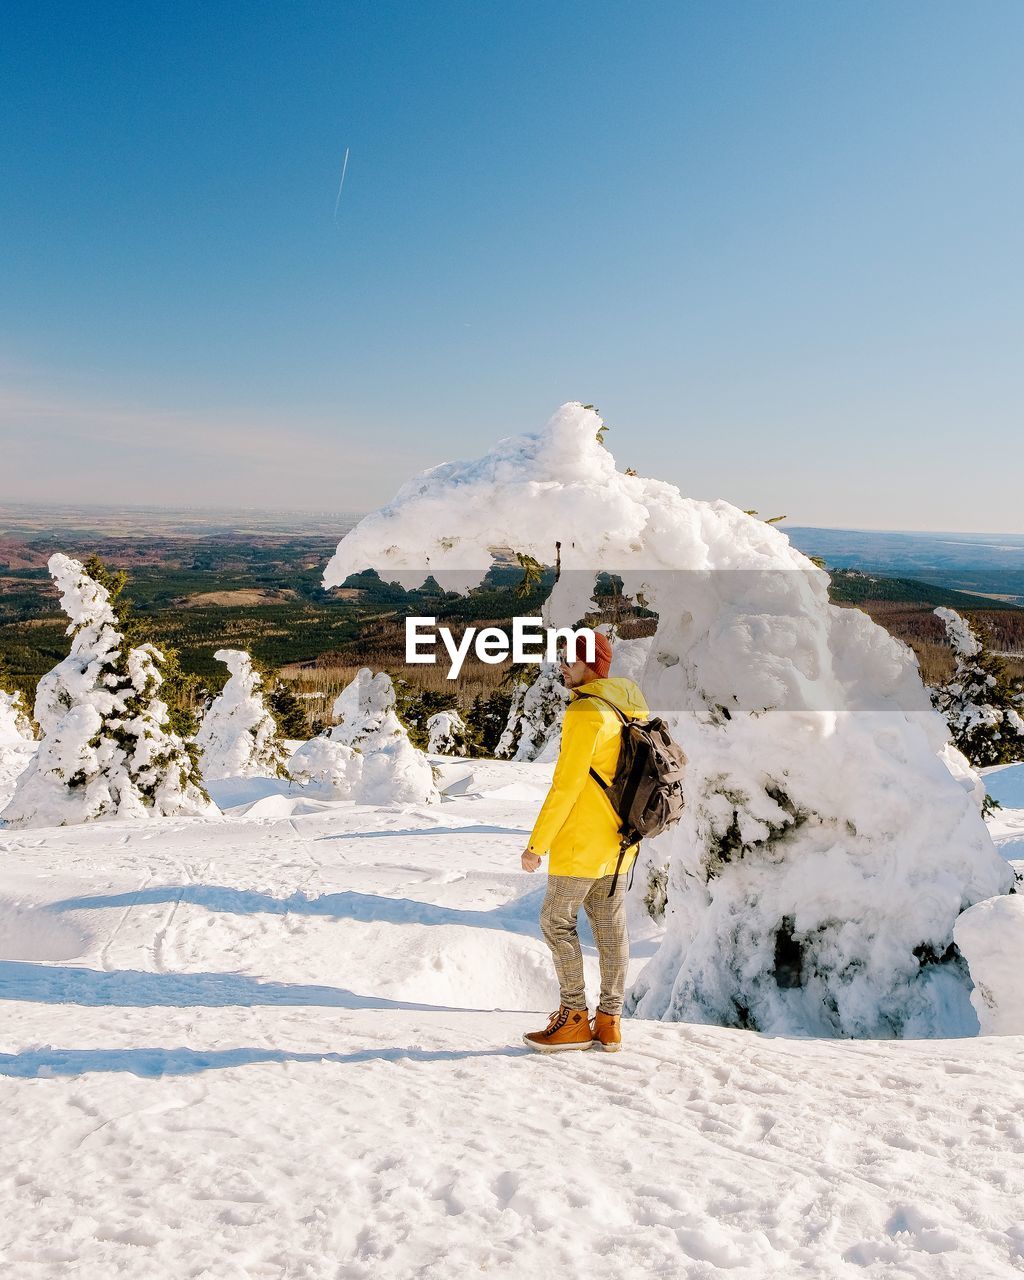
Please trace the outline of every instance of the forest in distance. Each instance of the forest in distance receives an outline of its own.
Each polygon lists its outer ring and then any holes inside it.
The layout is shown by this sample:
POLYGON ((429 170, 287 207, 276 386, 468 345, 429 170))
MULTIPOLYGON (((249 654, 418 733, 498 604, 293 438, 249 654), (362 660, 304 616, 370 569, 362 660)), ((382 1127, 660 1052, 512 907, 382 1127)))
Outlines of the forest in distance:
MULTIPOLYGON (((224 646, 248 649, 262 666, 279 672, 303 701, 311 732, 319 729, 332 699, 362 665, 384 670, 438 696, 451 691, 439 666, 404 666, 404 617, 426 613, 465 623, 500 625, 514 615, 538 610, 546 589, 543 579, 529 585, 516 561, 496 566, 483 590, 458 598, 433 587, 408 592, 370 572, 341 589, 323 590, 322 571, 339 538, 358 520, 357 513, 273 512, 90 508, 40 508, 0 504, 0 646, 10 682, 31 700, 38 680, 66 652, 65 624, 45 563, 56 550, 84 560, 96 555, 111 571, 126 571, 125 593, 150 639, 176 650, 183 670, 196 676, 204 693, 217 692, 227 675, 212 654, 224 646)), ((948 678, 953 664, 935 608, 943 604, 973 617, 995 652, 1005 653, 1010 674, 1024 675, 1024 589, 1017 563, 1024 563, 1024 538, 820 530, 782 526, 797 547, 822 561, 831 573, 834 602, 860 608, 915 650, 928 684, 948 678)), ((462 700, 493 694, 502 678, 502 669, 469 663, 457 690, 462 700)), ((622 635, 651 634, 656 620, 628 608, 616 617, 622 635)), ((618 605, 602 599, 613 618, 618 605)))

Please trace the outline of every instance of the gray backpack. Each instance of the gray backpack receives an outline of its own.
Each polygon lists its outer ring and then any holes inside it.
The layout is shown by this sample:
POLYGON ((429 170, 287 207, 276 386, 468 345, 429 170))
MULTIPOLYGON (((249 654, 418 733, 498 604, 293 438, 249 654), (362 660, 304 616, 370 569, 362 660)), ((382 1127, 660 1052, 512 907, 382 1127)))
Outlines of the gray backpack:
POLYGON ((686 759, 684 752, 673 740, 664 721, 659 716, 646 721, 632 720, 612 703, 599 695, 580 693, 580 697, 592 697, 607 704, 622 720, 620 753, 614 777, 609 784, 591 767, 590 774, 603 789, 620 821, 620 850, 609 896, 613 895, 626 850, 643 839, 656 836, 676 823, 682 815, 684 805, 683 778, 686 759))

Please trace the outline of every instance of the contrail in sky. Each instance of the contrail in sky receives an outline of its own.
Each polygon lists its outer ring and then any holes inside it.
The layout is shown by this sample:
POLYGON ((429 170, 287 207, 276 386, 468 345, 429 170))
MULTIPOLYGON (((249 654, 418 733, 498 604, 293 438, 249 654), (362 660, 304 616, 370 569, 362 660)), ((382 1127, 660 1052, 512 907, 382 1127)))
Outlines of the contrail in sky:
POLYGON ((334 213, 334 222, 337 223, 337 215, 340 202, 340 198, 345 178, 349 156, 349 148, 346 149, 344 156, 334 213))

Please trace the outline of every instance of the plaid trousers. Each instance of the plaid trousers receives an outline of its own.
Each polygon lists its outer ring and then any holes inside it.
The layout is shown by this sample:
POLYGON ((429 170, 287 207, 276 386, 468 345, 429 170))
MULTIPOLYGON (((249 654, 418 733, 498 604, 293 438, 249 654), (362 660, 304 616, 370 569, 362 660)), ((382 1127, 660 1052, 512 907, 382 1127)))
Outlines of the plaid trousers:
POLYGON ((609 875, 596 879, 550 875, 540 914, 542 934, 551 951, 560 988, 562 1005, 575 1010, 586 1010, 587 1004, 582 954, 577 931, 578 909, 583 906, 591 925, 598 950, 601 977, 600 1010, 610 1014, 621 1014, 629 954, 625 909, 626 875, 620 875, 614 896, 608 897, 613 877, 609 875))

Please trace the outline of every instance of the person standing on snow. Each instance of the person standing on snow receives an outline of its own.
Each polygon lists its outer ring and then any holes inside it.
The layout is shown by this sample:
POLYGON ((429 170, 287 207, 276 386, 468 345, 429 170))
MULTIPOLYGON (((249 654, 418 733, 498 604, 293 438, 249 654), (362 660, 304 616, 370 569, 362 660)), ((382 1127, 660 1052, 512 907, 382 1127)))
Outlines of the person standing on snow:
POLYGON ((520 863, 525 871, 536 872, 545 853, 550 853, 548 884, 540 915, 541 931, 551 951, 560 988, 560 1005, 544 1030, 525 1034, 524 1041, 540 1052, 590 1048, 595 1041, 610 1052, 621 1048, 620 1022, 629 952, 625 910, 626 876, 638 852, 635 844, 621 854, 620 819, 590 769, 609 783, 615 774, 621 743, 622 716, 645 721, 651 713, 638 686, 629 678, 608 678, 612 649, 605 635, 596 632, 593 664, 578 660, 561 662, 561 673, 572 698, 565 710, 560 749, 552 781, 520 863), (593 1024, 589 1021, 577 917, 581 905, 589 918, 599 953, 601 981, 600 999, 593 1024))

